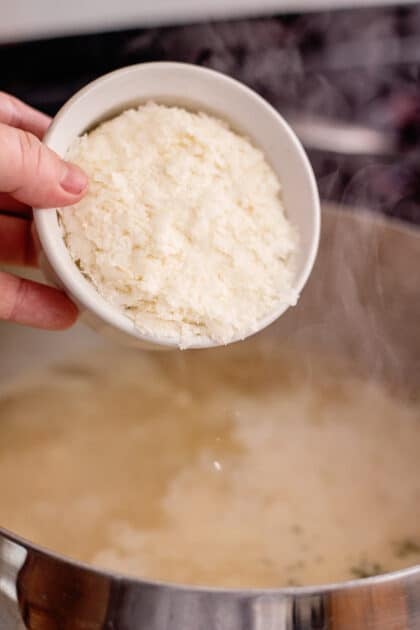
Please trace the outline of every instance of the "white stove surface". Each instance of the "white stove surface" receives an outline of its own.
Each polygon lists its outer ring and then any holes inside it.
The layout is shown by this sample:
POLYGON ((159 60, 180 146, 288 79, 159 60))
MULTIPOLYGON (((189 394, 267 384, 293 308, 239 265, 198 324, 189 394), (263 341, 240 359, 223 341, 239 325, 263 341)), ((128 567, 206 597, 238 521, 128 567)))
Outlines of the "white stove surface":
POLYGON ((1 0, 0 21, 0 43, 14 42, 32 39, 145 26, 171 24, 229 18, 246 17, 286 12, 313 11, 327 9, 350 8, 399 4, 415 4, 417 0, 318 0, 123 0, 28 0, 1 0))

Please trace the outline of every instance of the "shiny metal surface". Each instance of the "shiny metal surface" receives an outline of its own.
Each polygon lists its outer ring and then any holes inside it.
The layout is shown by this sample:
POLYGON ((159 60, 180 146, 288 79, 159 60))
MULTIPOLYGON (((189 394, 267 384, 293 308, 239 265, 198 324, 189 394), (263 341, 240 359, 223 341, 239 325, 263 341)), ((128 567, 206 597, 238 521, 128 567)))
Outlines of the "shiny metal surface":
POLYGON ((286 114, 285 117, 303 144, 307 149, 337 154, 360 156, 373 156, 378 157, 395 156, 398 152, 396 139, 386 133, 371 128, 326 118, 315 117, 304 115, 286 114))
POLYGON ((1 630, 180 630, 414 630, 420 627, 420 568, 390 576, 318 589, 291 589, 275 591, 230 591, 182 588, 136 581, 104 574, 63 560, 3 534, 0 538, 0 567, 2 575, 0 582, 1 630))
MULTIPOLYGON (((420 567, 385 576, 325 587, 231 591, 213 589, 180 587, 131 579, 97 571, 42 550, 3 531, 0 535, 0 630, 382 630, 420 630, 420 567)), ((323 238, 316 270, 297 308, 265 333, 275 342, 286 335, 293 338, 297 346, 317 345, 324 353, 344 353, 356 368, 367 374, 374 373, 417 398, 420 379, 420 287, 416 270, 420 262, 420 232, 366 215, 329 212, 324 214, 323 238)), ((0 338, 4 357, 14 348, 12 369, 15 373, 24 368, 29 356, 37 357, 40 362, 74 348, 80 333, 79 346, 94 342, 92 337, 76 330, 54 340, 49 349, 45 342, 49 337, 31 331, 0 326, 0 338), (15 352, 19 344, 23 351, 15 352)))

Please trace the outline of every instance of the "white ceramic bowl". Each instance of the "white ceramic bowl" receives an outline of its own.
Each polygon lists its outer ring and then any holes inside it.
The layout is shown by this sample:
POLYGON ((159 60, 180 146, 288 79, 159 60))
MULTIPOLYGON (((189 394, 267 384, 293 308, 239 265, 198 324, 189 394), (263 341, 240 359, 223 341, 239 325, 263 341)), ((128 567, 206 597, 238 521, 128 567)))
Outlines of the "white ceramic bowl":
MULTIPOLYGON (((320 229, 320 208, 318 192, 312 169, 303 148, 288 124, 270 105, 254 92, 240 83, 220 73, 192 65, 165 62, 141 64, 121 69, 99 78, 74 95, 57 114, 45 138, 45 143, 63 157, 72 141, 91 127, 131 106, 150 100, 162 103, 179 105, 212 113, 229 122, 234 129, 247 136, 262 150, 281 181, 285 208, 289 218, 298 229, 300 236, 300 250, 296 262, 295 290, 301 292, 311 272, 318 248, 320 229)), ((38 208, 35 213, 35 223, 42 248, 41 265, 48 279, 66 291, 80 309, 84 320, 99 332, 148 348, 177 347, 176 340, 161 340, 140 333, 131 320, 101 297, 90 282, 86 280, 72 260, 63 240, 56 210, 38 208)), ((275 321, 286 309, 281 306, 259 323, 258 331, 275 321)), ((217 344, 199 344, 203 347, 217 344)))

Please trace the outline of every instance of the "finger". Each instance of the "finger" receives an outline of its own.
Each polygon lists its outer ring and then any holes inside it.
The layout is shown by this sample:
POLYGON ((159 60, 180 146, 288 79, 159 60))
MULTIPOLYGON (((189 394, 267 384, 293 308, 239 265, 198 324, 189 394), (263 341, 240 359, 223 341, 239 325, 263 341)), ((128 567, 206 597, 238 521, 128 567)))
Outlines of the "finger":
POLYGON ((77 308, 61 291, 41 284, 20 278, 4 272, 0 272, 0 319, 34 327, 52 330, 62 330, 71 326, 77 320, 77 308))
POLYGON ((32 222, 21 218, 0 215, 0 262, 8 264, 12 264, 26 266, 36 266, 36 253, 35 244, 32 235, 32 222))
POLYGON ((0 192, 0 213, 4 210, 8 211, 26 215, 28 218, 32 216, 32 210, 29 206, 18 201, 12 197, 8 194, 0 192))
POLYGON ((0 123, 0 190, 12 196, 17 200, 33 207, 57 207, 69 205, 75 203, 81 198, 87 187, 87 177, 79 168, 60 159, 58 155, 41 143, 33 134, 4 125, 0 123))
POLYGON ((51 118, 27 105, 16 98, 3 92, 0 92, 0 122, 13 127, 19 128, 32 133, 39 138, 43 137, 51 122, 51 118))

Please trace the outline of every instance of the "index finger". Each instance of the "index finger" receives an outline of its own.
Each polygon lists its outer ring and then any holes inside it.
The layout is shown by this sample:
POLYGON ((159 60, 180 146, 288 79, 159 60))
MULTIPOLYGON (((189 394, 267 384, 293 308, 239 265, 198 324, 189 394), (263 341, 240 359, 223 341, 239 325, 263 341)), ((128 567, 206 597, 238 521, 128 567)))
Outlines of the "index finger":
POLYGON ((39 111, 25 104, 18 99, 4 92, 0 92, 0 122, 7 125, 31 132, 39 138, 42 139, 51 122, 51 118, 39 111))

